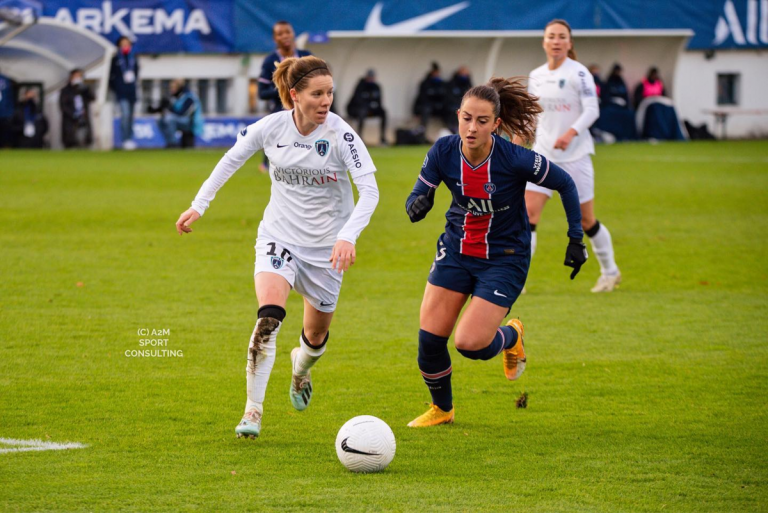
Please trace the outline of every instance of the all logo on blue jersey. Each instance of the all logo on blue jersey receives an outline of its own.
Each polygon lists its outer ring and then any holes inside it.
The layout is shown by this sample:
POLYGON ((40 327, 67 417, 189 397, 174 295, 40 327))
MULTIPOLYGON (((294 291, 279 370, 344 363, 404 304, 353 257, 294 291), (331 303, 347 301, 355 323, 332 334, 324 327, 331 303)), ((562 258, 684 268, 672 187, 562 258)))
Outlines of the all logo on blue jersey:
POLYGON ((484 183, 484 188, 485 192, 489 194, 493 194, 496 190, 496 185, 490 182, 489 182, 485 184, 484 183))
POLYGON ((329 142, 326 140, 319 140, 315 142, 315 148, 318 154, 322 157, 323 157, 328 153, 329 147, 329 142))
POLYGON ((283 267, 284 263, 284 259, 276 256, 272 256, 274 257, 271 257, 271 263, 274 269, 280 269, 283 267))

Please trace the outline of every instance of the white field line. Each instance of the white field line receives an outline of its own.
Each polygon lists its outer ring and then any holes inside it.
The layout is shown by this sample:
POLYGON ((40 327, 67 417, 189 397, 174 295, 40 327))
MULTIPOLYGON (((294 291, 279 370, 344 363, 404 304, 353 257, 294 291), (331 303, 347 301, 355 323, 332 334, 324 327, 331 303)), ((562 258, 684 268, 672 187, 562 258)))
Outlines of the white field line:
POLYGON ((700 163, 746 164, 757 163, 768 163, 768 157, 759 158, 745 157, 739 157, 735 156, 729 157, 688 156, 655 155, 647 155, 643 156, 631 156, 627 157, 609 156, 598 156, 596 160, 623 161, 665 162, 700 163))
POLYGON ((62 450, 84 448, 88 446, 86 445, 74 442, 68 443, 62 443, 48 442, 36 439, 30 440, 20 440, 16 439, 0 438, 0 444, 14 446, 18 446, 20 447, 8 448, 0 448, 0 453, 55 450, 62 450))

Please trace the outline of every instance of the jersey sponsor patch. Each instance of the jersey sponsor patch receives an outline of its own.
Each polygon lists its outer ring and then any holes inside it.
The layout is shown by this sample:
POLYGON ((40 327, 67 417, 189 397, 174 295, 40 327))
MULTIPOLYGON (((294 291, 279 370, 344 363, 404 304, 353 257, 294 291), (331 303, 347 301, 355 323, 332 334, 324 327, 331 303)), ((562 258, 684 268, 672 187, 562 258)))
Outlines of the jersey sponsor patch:
POLYGON ((592 88, 590 88, 586 81, 586 76, 585 72, 581 71, 578 74, 581 80, 582 91, 582 95, 585 96, 593 96, 595 93, 592 88))
POLYGON ((566 83, 566 80, 564 78, 559 80, 559 88, 563 89, 566 83))
POLYGON ((354 136, 352 133, 348 132, 346 133, 345 133, 343 137, 345 141, 350 142, 351 142, 354 140, 354 136))
POLYGON ((534 163, 533 167, 534 171, 534 176, 537 176, 541 169, 542 162, 542 158, 540 154, 536 153, 535 154, 534 163))
POLYGON ((285 262, 284 259, 276 256, 272 256, 274 257, 271 257, 271 264, 273 268, 277 270, 282 268, 285 262))
POLYGON ((323 157, 327 155, 330 145, 329 141, 322 139, 315 142, 315 149, 320 156, 323 157))

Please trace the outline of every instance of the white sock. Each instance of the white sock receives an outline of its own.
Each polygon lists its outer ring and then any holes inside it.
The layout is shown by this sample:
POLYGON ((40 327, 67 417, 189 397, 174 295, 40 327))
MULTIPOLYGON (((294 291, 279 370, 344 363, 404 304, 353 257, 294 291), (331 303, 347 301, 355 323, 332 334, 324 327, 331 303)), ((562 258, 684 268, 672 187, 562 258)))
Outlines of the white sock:
POLYGON ((248 362, 246 367, 247 391, 246 412, 254 408, 263 414, 263 403, 267 386, 276 355, 276 339, 282 323, 273 318, 265 317, 258 320, 249 343, 248 354, 248 362), (258 349, 254 358, 253 346, 258 342, 258 349), (272 324, 277 322, 277 326, 271 329, 264 324, 272 324))
POLYGON ((318 348, 315 348, 308 345, 304 339, 304 335, 303 331, 300 340, 300 349, 293 363, 293 373, 300 376, 306 375, 319 358, 324 354, 328 337, 326 334, 326 339, 322 346, 318 348))
POLYGON ((536 250, 537 242, 537 232, 532 230, 531 235, 531 256, 532 258, 536 250))
POLYGON ((606 226, 601 223, 596 234, 590 239, 593 251, 599 262, 602 275, 614 275, 618 274, 619 270, 614 259, 614 253, 611 236, 606 226))

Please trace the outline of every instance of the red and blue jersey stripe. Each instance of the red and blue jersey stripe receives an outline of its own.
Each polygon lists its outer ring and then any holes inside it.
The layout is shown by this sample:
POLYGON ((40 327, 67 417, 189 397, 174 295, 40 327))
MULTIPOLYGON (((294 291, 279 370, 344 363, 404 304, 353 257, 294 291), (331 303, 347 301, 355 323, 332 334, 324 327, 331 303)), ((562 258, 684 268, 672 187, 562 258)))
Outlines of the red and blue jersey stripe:
MULTIPOLYGON (((482 215, 476 215, 467 211, 464 218, 463 231, 460 247, 460 253, 466 255, 485 259, 489 259, 489 249, 488 236, 490 232, 494 214, 482 215)), ((479 165, 474 167, 469 164, 460 151, 461 189, 463 195, 481 200, 491 200, 491 194, 487 185, 492 184, 491 175, 491 159, 493 152, 493 147, 487 158, 479 165)))

